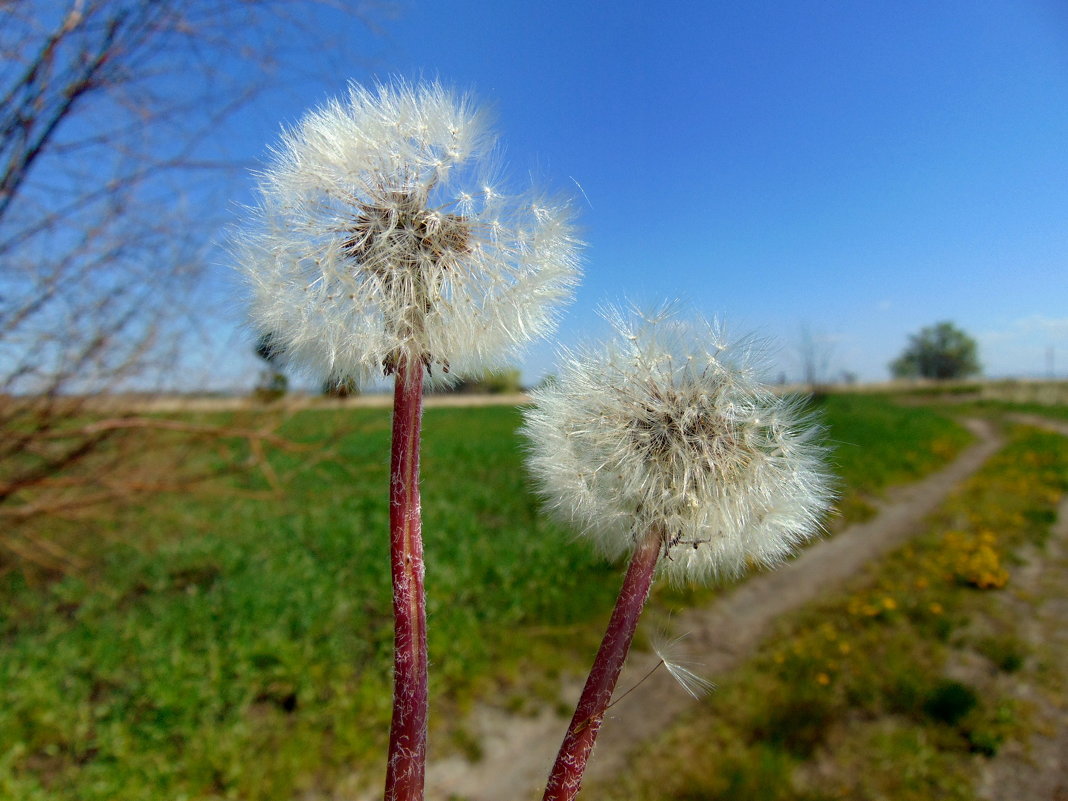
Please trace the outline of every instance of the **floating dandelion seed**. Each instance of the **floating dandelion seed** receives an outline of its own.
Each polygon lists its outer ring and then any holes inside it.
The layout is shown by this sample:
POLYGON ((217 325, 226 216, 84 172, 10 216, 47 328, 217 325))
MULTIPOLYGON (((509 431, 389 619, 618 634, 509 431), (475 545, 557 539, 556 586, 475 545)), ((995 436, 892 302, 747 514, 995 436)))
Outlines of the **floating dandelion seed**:
POLYGON ((529 193, 512 195, 498 187, 493 170, 494 138, 483 115, 466 96, 458 96, 436 83, 411 85, 398 81, 368 89, 352 84, 346 101, 333 101, 310 113, 284 135, 261 179, 253 222, 235 238, 238 261, 252 295, 251 318, 259 332, 271 336, 282 359, 317 376, 358 383, 395 370, 400 362, 419 363, 438 373, 471 374, 497 364, 521 344, 552 329, 559 304, 569 299, 579 274, 578 250, 569 204, 529 193))
POLYGON ((661 632, 657 632, 652 639, 651 646, 659 661, 643 676, 629 688, 605 707, 605 711, 615 706, 636 690, 662 666, 667 670, 670 676, 676 680, 689 695, 697 700, 714 689, 715 685, 692 671, 687 664, 696 664, 688 660, 680 659, 677 653, 678 644, 686 638, 685 634, 669 640, 661 632))
POLYGON ((696 663, 679 656, 678 651, 680 644, 686 639, 686 634, 668 640, 661 635, 654 636, 651 643, 653 651, 668 672, 691 697, 699 699, 713 690, 716 686, 712 682, 695 673, 690 666, 698 667, 696 663))

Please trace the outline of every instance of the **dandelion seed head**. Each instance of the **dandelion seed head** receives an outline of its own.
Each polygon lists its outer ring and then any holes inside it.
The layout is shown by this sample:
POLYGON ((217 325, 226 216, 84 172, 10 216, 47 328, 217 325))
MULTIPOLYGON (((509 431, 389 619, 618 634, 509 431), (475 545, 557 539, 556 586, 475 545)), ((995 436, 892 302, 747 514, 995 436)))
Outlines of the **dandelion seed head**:
POLYGON ((499 365, 530 339, 551 331, 559 306, 570 298, 579 276, 578 244, 569 203, 532 192, 510 194, 495 167, 495 140, 484 115, 469 98, 432 83, 412 85, 397 81, 368 88, 352 84, 345 100, 335 100, 311 112, 284 134, 259 182, 259 202, 248 225, 234 237, 234 252, 251 295, 251 322, 259 333, 272 336, 280 358, 319 377, 362 382, 391 369, 402 359, 460 377, 499 365))
POLYGON ((777 396, 759 382, 763 346, 752 338, 731 344, 715 322, 683 320, 674 304, 646 314, 633 310, 607 309, 605 315, 616 335, 609 341, 564 352, 556 382, 534 393, 533 406, 526 411, 524 430, 531 443, 528 465, 551 509, 593 540, 609 558, 618 558, 651 529, 662 531, 665 551, 658 569, 676 579, 700 581, 741 574, 750 564, 775 565, 817 533, 833 498, 820 429, 802 409, 800 400, 777 396))

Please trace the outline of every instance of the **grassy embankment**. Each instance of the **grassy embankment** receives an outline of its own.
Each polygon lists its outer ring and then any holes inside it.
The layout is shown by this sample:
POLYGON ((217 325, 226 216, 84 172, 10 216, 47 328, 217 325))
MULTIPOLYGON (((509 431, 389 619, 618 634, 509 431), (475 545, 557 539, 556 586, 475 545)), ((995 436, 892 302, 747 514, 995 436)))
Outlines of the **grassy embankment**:
POLYGON ((1068 481, 1068 454, 1063 437, 1017 428, 1009 445, 946 502, 923 535, 872 567, 847 590, 788 617, 754 659, 728 677, 718 677, 721 686, 693 714, 637 759, 635 774, 591 790, 591 797, 667 801, 757 798, 767 801, 891 798, 897 801, 974 800, 981 760, 995 754, 1007 739, 1024 740, 1035 724, 1034 708, 1019 699, 1012 686, 1023 682, 1039 689, 1033 695, 1039 704, 1063 699, 1063 671, 1046 652, 1017 633, 1021 622, 1010 603, 1038 603, 1033 585, 1013 586, 1021 552, 1029 548, 1038 560, 1068 481))
MULTIPOLYGON (((337 457, 292 474, 285 496, 256 499, 242 493, 266 488, 257 477, 235 481, 231 491, 164 497, 138 513, 125 515, 93 551, 91 569, 59 581, 35 586, 10 572, 0 585, 0 796, 23 799, 287 799, 300 789, 331 786, 361 768, 377 776, 388 722, 391 630, 387 560, 388 413, 381 410, 302 413, 289 423, 287 434, 298 441, 329 443, 337 457)), ((560 670, 581 669, 590 657, 618 585, 618 571, 540 513, 521 467, 515 408, 430 409, 425 418, 423 505, 427 555, 434 718, 439 725, 478 696, 514 707, 550 691, 560 670)), ((899 408, 879 397, 831 396, 825 410, 843 484, 845 516, 865 515, 869 497, 938 466, 963 447, 968 435, 934 411, 899 408)), ((297 466, 298 455, 282 454, 275 463, 282 475, 297 466)))
POLYGON ((900 395, 903 400, 923 403, 954 405, 958 414, 997 416, 1007 414, 1027 414, 1063 421, 1068 419, 1068 381, 1005 381, 932 383, 921 387, 903 388, 900 395))

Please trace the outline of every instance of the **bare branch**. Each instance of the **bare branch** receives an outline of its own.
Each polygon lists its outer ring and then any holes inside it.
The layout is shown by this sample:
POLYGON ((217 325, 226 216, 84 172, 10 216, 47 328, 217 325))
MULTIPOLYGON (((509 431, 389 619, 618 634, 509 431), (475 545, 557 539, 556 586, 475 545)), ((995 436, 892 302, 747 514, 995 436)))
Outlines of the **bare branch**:
POLYGON ((193 0, 10 0, 0 4, 0 513, 0 550, 54 570, 68 570, 78 559, 28 524, 43 518, 67 519, 89 508, 204 480, 205 472, 186 468, 175 455, 207 439, 223 443, 244 442, 245 466, 260 467, 270 487, 282 486, 269 461, 270 451, 291 447, 269 427, 213 426, 127 415, 105 417, 84 401, 91 395, 151 387, 162 378, 173 383, 188 342, 204 328, 204 313, 194 300, 226 207, 214 199, 231 195, 227 184, 248 165, 230 157, 227 130, 234 117, 278 85, 281 71, 294 80, 322 63, 328 39, 344 35, 342 21, 365 28, 372 17, 388 18, 391 5, 326 1, 296 5, 284 0, 246 0, 240 3, 193 0), (166 440, 168 475, 146 469, 137 444, 166 440))

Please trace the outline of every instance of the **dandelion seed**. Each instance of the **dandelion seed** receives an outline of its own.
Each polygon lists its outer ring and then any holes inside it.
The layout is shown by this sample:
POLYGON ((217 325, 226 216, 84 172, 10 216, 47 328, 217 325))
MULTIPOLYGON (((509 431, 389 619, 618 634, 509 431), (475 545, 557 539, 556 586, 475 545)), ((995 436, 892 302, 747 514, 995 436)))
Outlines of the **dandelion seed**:
POLYGON ((699 699, 713 690, 715 685, 690 669, 689 665, 697 666, 693 662, 679 657, 677 650, 681 642, 685 639, 687 635, 682 635, 668 641, 659 636, 653 638, 652 645, 653 650, 669 673, 680 685, 685 691, 695 699, 699 699))

